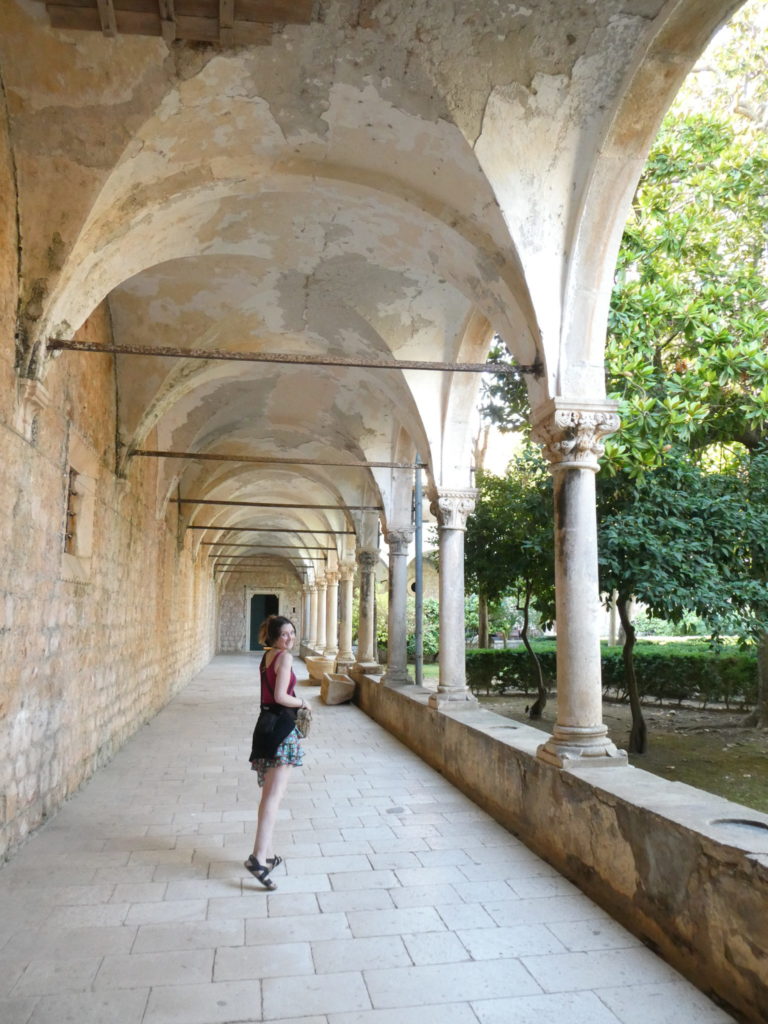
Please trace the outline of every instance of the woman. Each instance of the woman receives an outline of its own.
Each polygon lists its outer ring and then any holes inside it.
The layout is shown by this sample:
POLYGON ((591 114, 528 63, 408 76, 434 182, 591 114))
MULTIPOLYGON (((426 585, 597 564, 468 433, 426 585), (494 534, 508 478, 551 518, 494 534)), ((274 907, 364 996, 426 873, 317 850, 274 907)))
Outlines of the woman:
MULTIPOLYGON (((291 769, 303 763, 303 753, 299 734, 294 726, 269 757, 254 743, 251 766, 257 773, 262 793, 258 811, 257 826, 253 852, 243 866, 266 888, 272 891, 278 887, 269 875, 283 859, 274 853, 272 846, 274 829, 280 805, 289 780, 291 769)), ((291 650, 295 641, 295 628, 288 618, 272 615, 260 627, 259 642, 267 648, 260 664, 262 709, 266 706, 275 710, 290 709, 286 714, 295 717, 296 710, 307 705, 300 697, 295 696, 296 677, 293 671, 291 650)))

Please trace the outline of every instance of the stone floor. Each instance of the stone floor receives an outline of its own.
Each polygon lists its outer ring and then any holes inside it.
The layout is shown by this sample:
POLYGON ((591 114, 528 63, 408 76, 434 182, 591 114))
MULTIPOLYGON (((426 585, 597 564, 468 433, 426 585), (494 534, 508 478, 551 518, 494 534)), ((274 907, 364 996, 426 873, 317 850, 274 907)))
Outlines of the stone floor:
POLYGON ((274 874, 280 888, 268 895, 241 867, 251 845, 259 789, 246 761, 255 710, 256 659, 252 656, 218 657, 0 870, 0 1021, 4 1024, 210 1024, 262 1021, 309 1024, 711 1024, 732 1020, 442 778, 353 706, 324 707, 311 689, 316 712, 303 769, 296 769, 280 817, 278 850, 286 859, 274 874))

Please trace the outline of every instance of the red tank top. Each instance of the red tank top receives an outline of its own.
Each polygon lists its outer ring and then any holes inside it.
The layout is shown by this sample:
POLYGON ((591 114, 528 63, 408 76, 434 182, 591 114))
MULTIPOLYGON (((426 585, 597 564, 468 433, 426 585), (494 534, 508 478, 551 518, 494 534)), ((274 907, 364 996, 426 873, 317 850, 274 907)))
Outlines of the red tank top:
MULTIPOLYGON (((266 664, 266 653, 260 665, 261 683, 261 704, 273 704, 277 703, 275 696, 276 676, 276 665, 283 652, 280 652, 274 657, 269 665, 266 664)), ((297 680, 294 672, 291 669, 290 679, 287 691, 289 696, 294 696, 294 693, 297 680)))

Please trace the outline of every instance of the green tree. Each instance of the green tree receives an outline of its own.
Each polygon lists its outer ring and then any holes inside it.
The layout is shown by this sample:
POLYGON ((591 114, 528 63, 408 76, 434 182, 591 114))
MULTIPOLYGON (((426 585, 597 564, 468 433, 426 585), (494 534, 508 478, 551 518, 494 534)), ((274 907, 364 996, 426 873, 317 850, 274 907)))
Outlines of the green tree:
POLYGON ((504 478, 483 472, 478 474, 477 482, 480 493, 474 513, 468 520, 465 544, 467 585, 491 604, 513 593, 522 616, 521 637, 535 668, 538 692, 536 701, 528 713, 531 718, 540 718, 547 700, 547 686, 539 660, 530 644, 529 633, 534 606, 546 621, 554 618, 554 575, 551 507, 551 477, 542 458, 532 446, 527 446, 511 463, 504 478))
POLYGON ((600 568, 601 590, 615 593, 625 637, 623 651, 625 683, 633 713, 629 750, 641 754, 647 749, 647 736, 634 669, 633 654, 636 632, 627 612, 632 597, 647 605, 652 615, 680 623, 691 610, 706 620, 714 637, 735 631, 744 639, 758 635, 765 626, 760 616, 763 608, 764 587, 754 571, 754 559, 765 557, 768 532, 768 502, 756 503, 752 515, 743 514, 753 497, 754 474, 741 472, 715 473, 698 465, 686 451, 672 453, 667 462, 636 480, 623 473, 607 479, 600 492, 600 568))

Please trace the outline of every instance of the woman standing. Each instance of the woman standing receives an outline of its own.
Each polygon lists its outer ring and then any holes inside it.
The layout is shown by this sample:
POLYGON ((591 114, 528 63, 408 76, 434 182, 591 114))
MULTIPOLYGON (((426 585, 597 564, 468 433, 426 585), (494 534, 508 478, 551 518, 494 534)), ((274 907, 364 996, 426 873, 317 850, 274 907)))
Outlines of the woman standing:
MULTIPOLYGON (((289 780, 291 769, 303 763, 303 753, 299 734, 295 726, 268 757, 255 743, 251 755, 251 768, 257 772, 259 785, 262 789, 253 852, 243 866, 266 888, 272 891, 278 887, 269 875, 282 860, 273 850, 273 833, 280 805, 289 780)), ((267 648, 260 664, 262 710, 267 707, 283 715, 295 716, 297 710, 307 704, 299 697, 295 696, 296 677, 293 671, 291 650, 295 641, 295 628, 288 618, 272 615, 260 627, 259 642, 267 648)))

